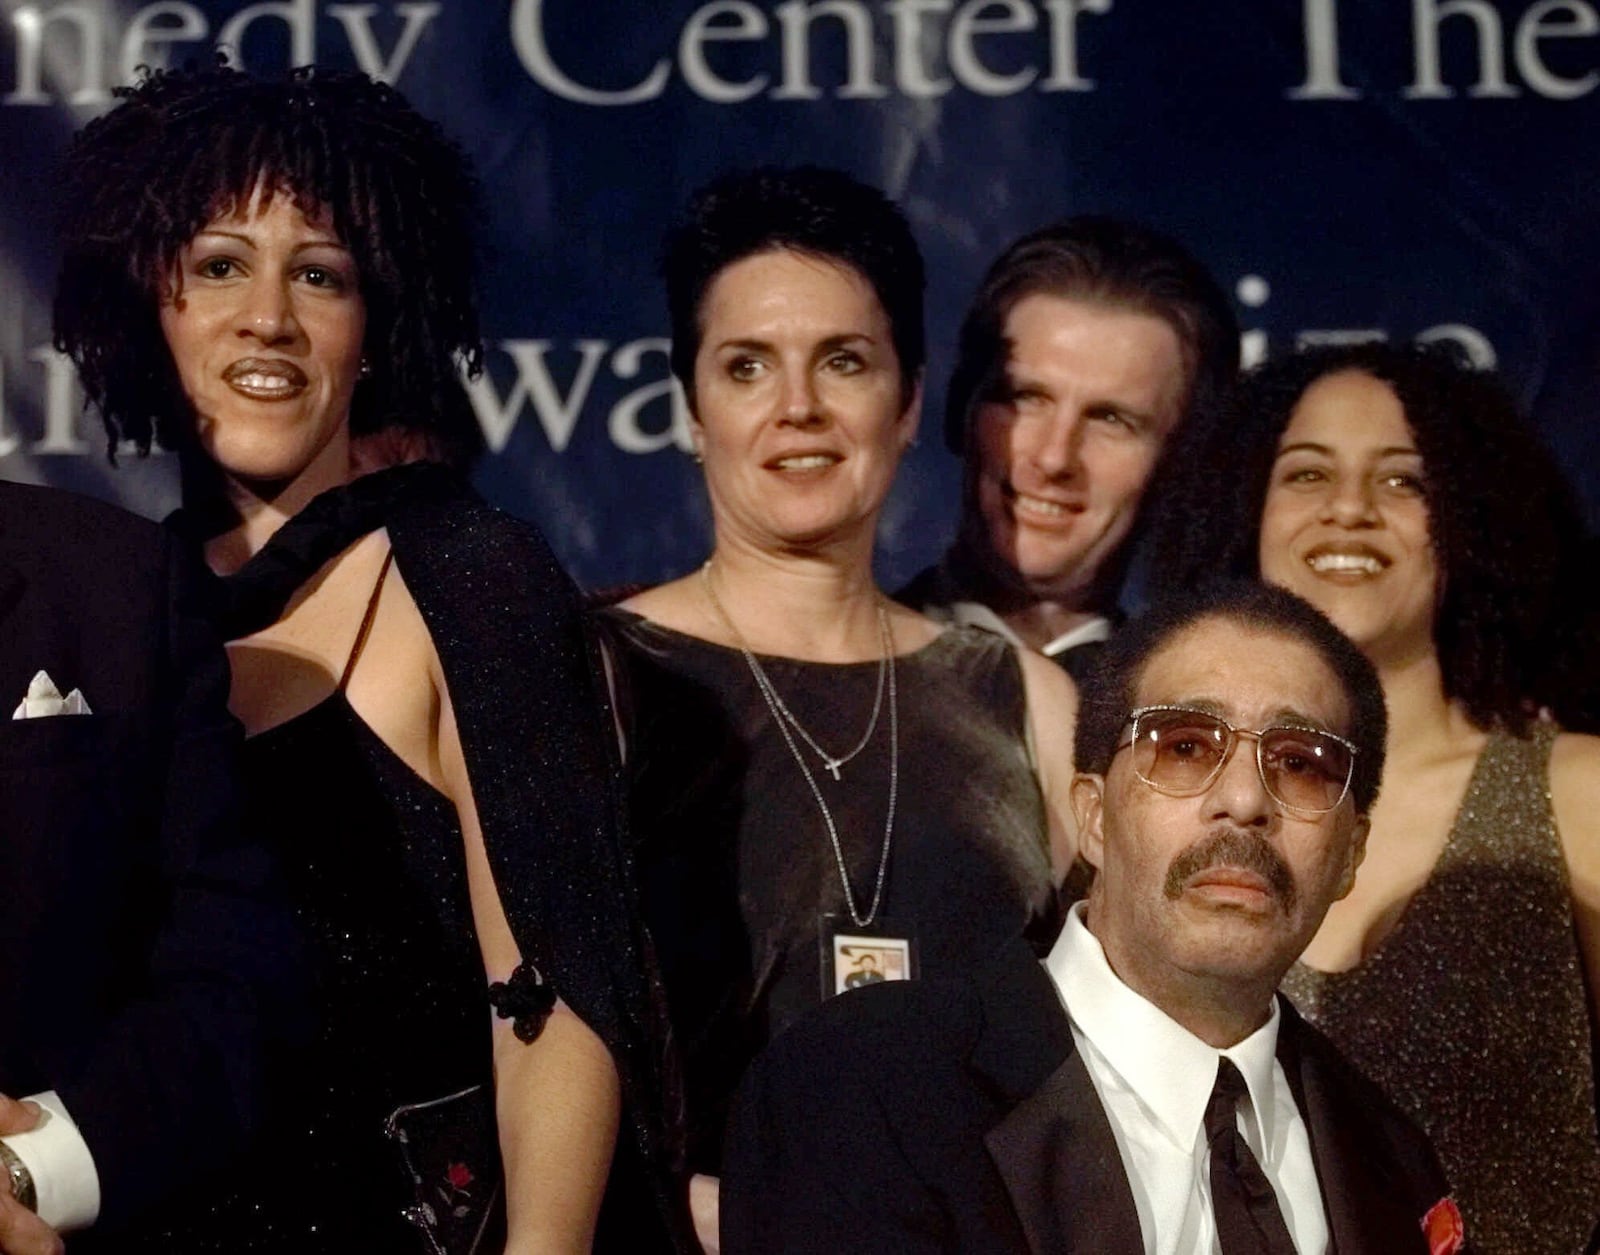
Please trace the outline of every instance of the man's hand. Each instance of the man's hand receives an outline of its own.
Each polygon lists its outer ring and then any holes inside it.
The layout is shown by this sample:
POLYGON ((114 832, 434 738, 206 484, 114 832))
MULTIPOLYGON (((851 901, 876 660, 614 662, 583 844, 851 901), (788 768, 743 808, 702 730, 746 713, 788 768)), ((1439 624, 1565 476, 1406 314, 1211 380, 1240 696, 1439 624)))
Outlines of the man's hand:
POLYGON ((0 1255, 64 1255, 64 1243, 56 1231, 10 1196, 9 1192, 0 1192, 0 1255))
POLYGON ((26 1132, 36 1127, 41 1119, 42 1113, 38 1105, 30 1101, 19 1101, 0 1093, 0 1137, 26 1132))
MULTIPOLYGON (((56 1231, 11 1197, 8 1190, 0 1189, 0 1255, 63 1255, 64 1245, 56 1231)), ((0 1136, 26 1132, 36 1127, 41 1118, 41 1110, 36 1103, 19 1101, 0 1093, 0 1136)))

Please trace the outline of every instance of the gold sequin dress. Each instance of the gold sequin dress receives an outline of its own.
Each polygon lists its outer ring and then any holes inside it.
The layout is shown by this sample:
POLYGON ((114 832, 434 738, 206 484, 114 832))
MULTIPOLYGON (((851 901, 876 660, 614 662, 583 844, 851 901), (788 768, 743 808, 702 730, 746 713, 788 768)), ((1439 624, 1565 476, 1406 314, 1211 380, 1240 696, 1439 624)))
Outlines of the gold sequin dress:
POLYGON ((1556 728, 1541 724, 1526 740, 1494 732, 1481 752, 1447 843, 1428 882, 1412 900, 1395 930, 1362 966, 1343 973, 1323 973, 1296 963, 1282 986, 1296 1006, 1427 1131, 1444 1165, 1477 1255, 1572 1255, 1583 1250, 1600 1223, 1600 1137, 1597 1133, 1593 1046, 1566 868, 1548 794, 1548 762, 1556 728))

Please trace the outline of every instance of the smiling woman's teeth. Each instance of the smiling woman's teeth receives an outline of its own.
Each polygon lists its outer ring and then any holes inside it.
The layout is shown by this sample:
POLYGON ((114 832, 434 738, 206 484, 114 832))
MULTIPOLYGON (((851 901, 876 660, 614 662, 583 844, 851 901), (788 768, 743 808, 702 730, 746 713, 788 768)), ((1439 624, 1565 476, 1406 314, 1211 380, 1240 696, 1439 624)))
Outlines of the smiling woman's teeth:
POLYGON ((779 459, 776 464, 778 468, 786 470, 798 470, 819 469, 833 464, 837 460, 831 456, 823 454, 790 457, 779 459))
POLYGON ((1382 565, 1376 557, 1365 555, 1334 553, 1316 554, 1307 560, 1314 571, 1321 573, 1351 573, 1376 574, 1381 571, 1382 565))
POLYGON ((236 377, 232 381, 236 386, 257 392, 290 392, 295 390, 295 384, 279 375, 262 373, 249 373, 236 377))

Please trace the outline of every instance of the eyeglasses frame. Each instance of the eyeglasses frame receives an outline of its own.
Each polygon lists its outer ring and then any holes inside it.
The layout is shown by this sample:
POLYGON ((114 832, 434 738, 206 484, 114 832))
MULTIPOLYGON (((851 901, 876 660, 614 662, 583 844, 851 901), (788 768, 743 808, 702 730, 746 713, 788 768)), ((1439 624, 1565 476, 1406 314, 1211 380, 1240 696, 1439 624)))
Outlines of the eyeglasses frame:
POLYGON ((1202 784, 1192 790, 1177 791, 1158 785, 1143 774, 1134 763, 1133 770, 1139 780, 1154 791, 1170 797, 1198 797, 1212 787, 1225 769, 1241 736, 1254 739, 1257 771, 1265 792, 1281 809, 1305 816, 1321 816, 1334 812, 1350 794, 1356 759, 1361 752, 1359 747, 1347 738, 1322 728, 1296 724, 1275 723, 1259 730, 1237 728, 1213 711, 1177 704, 1154 704, 1130 711, 1125 725, 1130 731, 1128 738, 1120 741, 1113 752, 1113 757, 1137 742, 1139 720, 1147 715, 1163 711, 1199 715, 1215 721, 1228 731, 1228 739, 1218 763, 1202 784), (1269 782, 1261 754, 1264 735, 1277 730, 1317 734, 1328 738, 1343 746, 1350 753, 1350 762, 1343 788, 1335 802, 1325 809, 1307 808, 1288 803, 1280 797, 1269 782))

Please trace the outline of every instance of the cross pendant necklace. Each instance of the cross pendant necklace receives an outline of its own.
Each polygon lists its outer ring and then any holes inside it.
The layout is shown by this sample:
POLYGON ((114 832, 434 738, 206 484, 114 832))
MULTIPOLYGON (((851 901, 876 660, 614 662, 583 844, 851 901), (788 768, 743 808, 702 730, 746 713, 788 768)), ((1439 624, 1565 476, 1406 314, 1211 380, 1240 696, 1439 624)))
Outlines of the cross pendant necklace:
POLYGON ((891 635, 882 602, 876 605, 881 647, 876 691, 872 710, 866 729, 855 747, 838 757, 828 753, 801 724, 785 704, 724 607, 712 583, 711 574, 712 561, 708 559, 700 571, 705 594, 716 616, 734 639, 746 659, 755 682, 777 718, 795 731, 816 755, 824 768, 836 782, 842 780, 841 769, 857 757, 873 737, 882 707, 886 677, 892 678, 893 664, 891 635))

